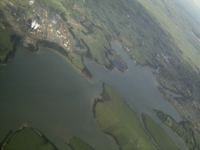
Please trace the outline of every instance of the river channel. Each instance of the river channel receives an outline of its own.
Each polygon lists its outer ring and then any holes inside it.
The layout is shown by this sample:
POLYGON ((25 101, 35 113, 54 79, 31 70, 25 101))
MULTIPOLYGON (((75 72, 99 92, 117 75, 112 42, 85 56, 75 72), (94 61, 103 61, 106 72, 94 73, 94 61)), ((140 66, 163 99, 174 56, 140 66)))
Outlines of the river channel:
POLYGON ((92 105, 95 98, 99 96, 102 91, 102 84, 103 82, 111 86, 123 94, 130 106, 142 122, 141 114, 145 113, 150 116, 165 129, 180 149, 186 150, 187 149, 183 141, 165 125, 160 121, 153 111, 153 109, 161 110, 170 115, 177 121, 181 121, 182 119, 175 109, 167 102, 162 97, 157 88, 155 83, 157 82, 152 73, 154 70, 148 67, 143 67, 134 63, 116 42, 111 42, 112 48, 116 50, 116 52, 122 56, 123 60, 127 63, 129 70, 122 73, 116 70, 108 71, 102 67, 93 62, 88 61, 84 58, 84 63, 91 72, 93 76, 91 80, 86 79, 80 72, 71 65, 69 61, 53 52, 48 50, 41 49, 39 54, 30 54, 18 48, 15 59, 6 66, 0 66, 0 120, 0 140, 1 142, 9 131, 18 127, 22 124, 25 123, 34 128, 39 130, 61 150, 70 149, 65 143, 72 137, 77 137, 82 139, 97 150, 117 150, 118 147, 113 139, 101 132, 96 121, 93 117, 92 110, 92 105))

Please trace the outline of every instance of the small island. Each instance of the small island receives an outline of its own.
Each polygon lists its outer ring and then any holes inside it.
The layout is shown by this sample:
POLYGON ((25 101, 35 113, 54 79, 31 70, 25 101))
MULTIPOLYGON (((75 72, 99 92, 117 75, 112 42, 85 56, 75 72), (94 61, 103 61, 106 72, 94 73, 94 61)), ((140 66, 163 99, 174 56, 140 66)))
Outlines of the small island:
POLYGON ((17 149, 24 150, 58 150, 58 148, 41 133, 40 131, 27 126, 24 126, 14 131, 10 131, 0 146, 0 149, 3 150, 17 149))

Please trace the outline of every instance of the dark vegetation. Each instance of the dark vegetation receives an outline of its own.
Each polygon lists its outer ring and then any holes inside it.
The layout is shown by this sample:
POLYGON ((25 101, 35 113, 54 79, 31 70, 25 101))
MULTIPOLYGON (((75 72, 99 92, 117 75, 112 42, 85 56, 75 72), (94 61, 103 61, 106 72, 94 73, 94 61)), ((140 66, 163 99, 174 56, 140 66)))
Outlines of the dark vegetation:
MULTIPOLYGON (((62 47, 58 44, 57 43, 49 42, 45 40, 39 40, 37 43, 38 46, 41 47, 39 46, 47 48, 54 50, 58 52, 64 56, 68 58, 70 58, 67 56, 69 56, 68 52, 62 47)), ((82 69, 84 70, 81 70, 83 74, 90 78, 92 78, 92 75, 86 66, 82 69)))
POLYGON ((92 78, 92 75, 86 66, 85 66, 83 70, 82 69, 82 73, 86 75, 87 77, 92 78))
POLYGON ((154 110, 154 111, 157 115, 162 121, 164 123, 181 137, 186 144, 190 150, 200 150, 200 134, 190 122, 186 121, 177 122, 170 116, 166 114, 165 114, 161 111, 154 110))
POLYGON ((6 63, 13 60, 15 55, 15 50, 16 52, 17 47, 20 43, 21 39, 21 37, 16 35, 17 34, 12 34, 12 31, 8 30, 4 30, 0 29, 0 34, 3 34, 0 37, 0 63, 6 63))
POLYGON ((37 43, 38 46, 49 48, 54 50, 58 52, 63 55, 63 56, 68 57, 68 52, 62 47, 58 44, 56 43, 51 42, 44 40, 39 40, 37 43))
POLYGON ((67 18, 65 17, 65 13, 61 13, 61 15, 60 15, 63 21, 67 22, 67 18))

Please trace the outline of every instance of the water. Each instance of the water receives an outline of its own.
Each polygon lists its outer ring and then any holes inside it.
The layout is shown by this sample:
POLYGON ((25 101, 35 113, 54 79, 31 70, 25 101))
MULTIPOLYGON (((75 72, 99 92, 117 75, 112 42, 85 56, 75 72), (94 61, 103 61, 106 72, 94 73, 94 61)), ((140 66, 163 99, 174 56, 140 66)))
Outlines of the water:
POLYGON ((49 50, 41 50, 39 54, 32 55, 18 48, 14 61, 5 66, 0 66, 0 93, 1 97, 0 104, 0 141, 2 141, 6 134, 12 129, 14 129, 23 123, 27 123, 32 127, 41 131, 60 149, 70 149, 64 142, 68 141, 68 139, 75 136, 81 138, 97 150, 108 149, 119 149, 113 139, 105 134, 102 133, 93 117, 92 108, 93 100, 102 92, 101 83, 97 84, 92 84, 85 78, 67 61, 49 50))
POLYGON ((122 71, 126 69, 123 63, 122 63, 116 59, 114 59, 113 62, 115 66, 119 68, 120 71, 122 71))
POLYGON ((76 69, 72 67, 68 61, 53 52, 46 50, 41 50, 39 55, 33 55, 23 51, 19 47, 14 61, 4 67, 0 67, 0 77, 1 81, 0 88, 0 96, 1 94, 0 107, 1 112, 0 119, 0 141, 3 139, 10 129, 14 129, 22 123, 25 122, 31 126, 42 131, 59 149, 69 149, 65 143, 70 138, 75 136, 80 138, 96 149, 99 150, 105 149, 114 150, 118 149, 117 145, 111 137, 102 133, 92 115, 92 104, 94 100, 102 91, 102 82, 106 83, 122 93, 130 106, 138 116, 138 117, 142 121, 141 114, 145 113, 150 116, 165 129, 176 143, 181 149, 187 149, 183 141, 165 125, 160 121, 153 111, 153 109, 161 110, 170 115, 177 121, 181 121, 182 119, 173 107, 163 99, 161 95, 157 89, 155 84, 156 80, 152 74, 153 69, 136 65, 116 42, 111 42, 112 48, 116 50, 128 64, 129 71, 122 73, 116 70, 111 71, 106 71, 103 67, 99 66, 95 63, 84 60, 85 64, 91 72, 93 76, 93 80, 88 80, 81 75, 76 69))

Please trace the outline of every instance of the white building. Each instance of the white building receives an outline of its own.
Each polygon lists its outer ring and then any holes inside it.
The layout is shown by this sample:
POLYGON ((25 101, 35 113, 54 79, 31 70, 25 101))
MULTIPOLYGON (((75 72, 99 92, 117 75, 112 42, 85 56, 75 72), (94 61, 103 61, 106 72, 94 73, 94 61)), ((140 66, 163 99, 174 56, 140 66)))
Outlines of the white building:
POLYGON ((29 5, 32 5, 34 2, 34 0, 29 0, 29 5))
POLYGON ((32 20, 31 27, 32 28, 36 30, 40 25, 34 20, 33 22, 32 20))

